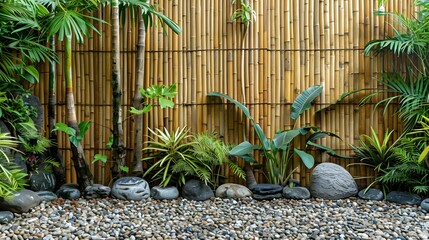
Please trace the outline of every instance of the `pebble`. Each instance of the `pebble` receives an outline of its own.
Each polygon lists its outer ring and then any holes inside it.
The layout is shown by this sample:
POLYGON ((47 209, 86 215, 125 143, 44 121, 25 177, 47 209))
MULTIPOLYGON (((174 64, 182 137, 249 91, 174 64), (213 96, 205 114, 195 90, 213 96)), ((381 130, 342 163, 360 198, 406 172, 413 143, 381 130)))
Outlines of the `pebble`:
POLYGON ((326 200, 318 199, 298 200, 278 199, 270 201, 256 201, 251 198, 237 199, 228 199, 214 198, 201 202, 181 199, 167 200, 158 200, 151 198, 146 201, 127 201, 115 199, 81 199, 76 200, 52 201, 36 207, 29 213, 17 214, 11 222, 0 225, 0 239, 27 239, 30 235, 35 239, 127 239, 132 240, 141 239, 324 239, 425 239, 429 237, 429 224, 425 224, 429 219, 426 212, 417 206, 405 206, 383 201, 379 202, 370 202, 356 198, 337 200, 326 200))

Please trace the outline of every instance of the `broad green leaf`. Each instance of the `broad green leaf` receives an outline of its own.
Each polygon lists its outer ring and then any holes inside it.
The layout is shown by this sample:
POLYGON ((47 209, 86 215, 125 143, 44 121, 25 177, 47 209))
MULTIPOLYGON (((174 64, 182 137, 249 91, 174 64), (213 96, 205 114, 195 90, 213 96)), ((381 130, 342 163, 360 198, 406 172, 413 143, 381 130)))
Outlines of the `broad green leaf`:
POLYGON ((69 139, 72 144, 76 147, 78 147, 80 142, 80 141, 77 137, 73 135, 74 136, 69 136, 69 139))
POLYGON ((70 136, 75 136, 76 132, 75 129, 74 129, 70 127, 66 124, 61 122, 59 122, 55 124, 55 128, 51 131, 60 131, 65 133, 70 136))
POLYGON ((298 129, 292 129, 294 130, 289 130, 283 131, 279 133, 275 134, 274 138, 273 139, 274 146, 279 149, 286 150, 295 137, 301 134, 300 130, 298 129))
POLYGON ((130 108, 130 113, 137 114, 137 115, 144 114, 150 112, 151 108, 152 110, 152 105, 150 104, 145 105, 141 110, 140 108, 140 110, 133 107, 130 108))
POLYGON ((298 96, 293 103, 292 106, 291 119, 295 120, 305 111, 311 108, 311 103, 312 103, 316 97, 317 97, 321 94, 323 90, 323 86, 319 85, 315 85, 307 89, 298 96))
POLYGON ((108 142, 106 145, 108 146, 106 147, 112 148, 113 143, 114 139, 114 137, 112 133, 109 137, 108 142))
POLYGON ((159 101, 161 108, 167 108, 165 107, 173 108, 174 106, 174 102, 163 97, 161 97, 160 96, 159 101))
POLYGON ((270 144, 267 138, 262 130, 262 129, 258 123, 256 123, 254 124, 254 128, 256 132, 262 145, 265 150, 269 150, 270 148, 270 144))
POLYGON ((120 165, 118 166, 119 170, 120 170, 126 173, 130 172, 129 171, 129 167, 128 166, 120 165))
POLYGON ((83 136, 85 135, 89 128, 89 127, 92 122, 93 121, 83 121, 81 122, 80 122, 78 126, 79 132, 80 135, 83 136))
POLYGON ((255 124, 255 122, 248 109, 246 106, 236 100, 225 94, 217 92, 212 92, 207 95, 207 96, 212 97, 222 97, 232 102, 233 103, 242 110, 246 117, 254 124, 255 124))
POLYGON ((240 157, 244 155, 251 154, 253 153, 253 150, 258 149, 260 149, 260 146, 254 145, 247 141, 245 141, 241 143, 233 148, 229 153, 229 155, 233 156, 237 156, 240 157))
POLYGON ((107 155, 97 154, 94 155, 94 161, 93 159, 92 163, 96 163, 96 162, 100 161, 105 164, 106 162, 107 164, 107 155))
POLYGON ((318 139, 323 138, 328 136, 337 138, 341 140, 341 138, 337 135, 331 132, 323 131, 318 132, 314 133, 308 137, 307 141, 313 141, 318 139))
POLYGON ((294 151, 301 159, 301 160, 308 169, 312 168, 314 165, 315 161, 313 156, 312 155, 300 150, 295 148, 294 151))

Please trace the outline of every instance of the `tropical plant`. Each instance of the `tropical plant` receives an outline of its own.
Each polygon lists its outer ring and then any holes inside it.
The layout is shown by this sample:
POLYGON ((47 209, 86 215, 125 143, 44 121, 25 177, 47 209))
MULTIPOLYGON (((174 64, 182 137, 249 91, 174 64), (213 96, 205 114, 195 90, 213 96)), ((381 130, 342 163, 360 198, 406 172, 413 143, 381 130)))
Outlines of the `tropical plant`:
POLYGON ((245 179, 245 172, 233 161, 229 158, 228 154, 231 149, 231 147, 218 139, 216 132, 206 133, 194 134, 194 143, 196 143, 192 145, 192 151, 195 158, 197 162, 201 162, 200 165, 206 167, 208 172, 210 173, 211 178, 208 183, 215 189, 219 186, 222 178, 221 172, 223 168, 228 167, 230 168, 232 173, 236 175, 240 178, 245 179))
POLYGON ((259 139, 261 145, 256 145, 246 141, 242 142, 231 150, 229 154, 235 156, 242 158, 247 162, 256 162, 254 155, 254 150, 258 150, 262 151, 262 155, 266 161, 266 166, 268 171, 267 176, 269 182, 283 185, 284 186, 291 175, 296 169, 291 170, 290 167, 292 157, 295 153, 299 157, 307 168, 312 168, 314 165, 314 157, 310 154, 293 146, 294 139, 299 136, 306 136, 306 148, 310 146, 326 152, 331 155, 336 156, 334 150, 328 147, 317 144, 314 141, 323 137, 330 136, 340 138, 331 132, 319 131, 318 127, 310 126, 296 128, 297 120, 301 114, 310 108, 313 101, 321 94, 323 87, 316 85, 307 89, 296 98, 292 105, 291 119, 295 121, 294 129, 278 131, 270 142, 259 125, 253 118, 248 110, 244 105, 227 95, 220 93, 214 92, 207 95, 210 96, 222 97, 232 102, 243 111, 246 116, 253 124, 254 129, 259 139))
POLYGON ((153 164, 145 171, 144 176, 151 174, 151 180, 160 180, 160 186, 163 187, 168 186, 172 180, 173 181, 180 185, 186 184, 186 176, 197 176, 208 183, 210 180, 210 174, 207 170, 196 163, 192 150, 192 146, 197 143, 192 140, 192 134, 191 136, 185 126, 184 128, 179 128, 174 132, 170 133, 166 128, 162 131, 158 129, 155 130, 149 129, 153 136, 147 136, 151 139, 145 143, 149 145, 143 149, 151 155, 142 159, 144 161, 150 161, 154 160, 153 164))
POLYGON ((46 60, 57 60, 56 56, 52 50, 44 46, 44 35, 40 32, 42 27, 39 21, 49 14, 49 11, 37 2, 30 0, 0 0, 0 82, 9 84, 3 85, 1 91, 5 91, 13 85, 16 87, 23 87, 17 82, 24 80, 35 84, 39 79, 39 74, 35 66, 38 62, 42 62, 46 60))
MULTIPOLYGON (((44 30, 48 38, 56 35, 59 41, 64 41, 64 69, 66 93, 67 116, 68 126, 75 130, 76 139, 80 136, 77 120, 74 102, 73 84, 72 77, 72 39, 74 35, 76 40, 80 44, 84 42, 84 36, 90 37, 90 29, 99 34, 100 33, 90 21, 96 21, 105 22, 100 19, 91 16, 90 13, 98 10, 101 1, 97 0, 73 0, 69 1, 51 0, 40 0, 46 7, 52 9, 50 15, 46 17, 44 22, 45 26, 44 30)), ((72 141, 71 147, 72 153, 72 158, 77 176, 77 180, 80 188, 84 189, 91 184, 92 174, 86 161, 82 146, 78 143, 77 147, 72 141)))
POLYGON ((9 133, 0 133, 0 198, 6 198, 10 196, 14 192, 23 188, 27 185, 26 178, 27 174, 22 172, 22 170, 18 169, 15 165, 11 164, 11 160, 10 162, 9 157, 5 152, 5 149, 9 149, 11 150, 18 151, 14 148, 17 144, 17 141, 12 137, 7 135, 9 133))
POLYGON ((397 162, 383 170, 383 172, 375 179, 374 183, 380 183, 386 193, 388 189, 391 189, 414 192, 421 195, 429 195, 429 168, 424 163, 419 161, 419 157, 422 150, 422 145, 416 144, 417 142, 409 138, 403 138, 398 148, 394 149, 397 162))
MULTIPOLYGON (((416 5, 419 9, 415 17, 408 17, 403 14, 396 12, 379 12, 381 16, 389 15, 395 18, 400 28, 393 27, 394 35, 385 39, 381 39, 373 40, 367 43, 364 51, 365 55, 385 53, 392 53, 400 57, 408 58, 407 71, 403 76, 397 72, 389 73, 383 73, 380 83, 387 88, 383 90, 379 90, 363 99, 366 101, 377 95, 385 93, 390 93, 387 98, 377 103, 376 107, 381 104, 385 104, 386 108, 393 102, 398 101, 400 105, 397 111, 405 125, 405 133, 411 131, 422 118, 421 116, 429 113, 429 78, 429 44, 428 40, 429 28, 429 2, 426 0, 417 0, 416 5)), ((386 1, 381 1, 380 4, 386 1)))
POLYGON ((397 162, 397 157, 395 153, 395 149, 400 144, 401 138, 399 138, 391 144, 391 136, 394 130, 390 131, 386 130, 386 131, 382 139, 378 136, 375 130, 371 127, 371 136, 367 135, 361 135, 360 137, 359 146, 351 145, 355 153, 354 157, 360 160, 362 163, 357 163, 349 164, 349 166, 358 165, 364 165, 368 166, 372 168, 377 172, 381 172, 388 168, 392 165, 397 162))
POLYGON ((429 117, 425 116, 422 116, 422 120, 419 123, 419 127, 410 132, 410 133, 406 135, 413 140, 412 141, 419 147, 417 148, 423 149, 420 154, 418 160, 419 164, 425 162, 427 167, 429 168, 429 157, 428 159, 429 151, 429 117))

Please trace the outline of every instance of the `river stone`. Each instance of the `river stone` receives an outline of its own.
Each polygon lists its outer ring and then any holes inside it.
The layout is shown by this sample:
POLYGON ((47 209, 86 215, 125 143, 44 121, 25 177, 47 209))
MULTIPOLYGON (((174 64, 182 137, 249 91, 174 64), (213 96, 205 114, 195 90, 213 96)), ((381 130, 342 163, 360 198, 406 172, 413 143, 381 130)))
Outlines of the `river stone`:
POLYGON ((19 214, 27 212, 32 208, 39 205, 40 203, 40 199, 38 195, 34 192, 30 190, 26 189, 24 189, 14 193, 11 198, 0 198, 0 210, 4 210, 9 211, 16 213, 20 213, 19 214))
POLYGON ((334 200, 355 196, 358 192, 358 188, 355 181, 348 171, 341 166, 333 163, 322 163, 317 166, 313 169, 311 176, 310 191, 312 196, 318 198, 334 200))
POLYGON ((424 199, 421 203, 421 205, 420 205, 422 209, 428 211, 429 213, 429 198, 424 199))
POLYGON ((189 180, 191 181, 187 181, 183 188, 182 192, 182 196, 187 199, 191 200, 200 201, 204 201, 211 198, 212 197, 214 197, 214 193, 213 193, 212 189, 203 182, 198 180, 189 180))
POLYGON ((143 179, 139 177, 123 177, 116 180, 113 184, 111 192, 113 197, 123 200, 128 200, 141 201, 150 197, 150 191, 149 184, 143 179))
POLYGON ((71 199, 77 199, 81 197, 81 193, 77 184, 64 184, 57 190, 56 195, 60 198, 73 200, 71 199))
POLYGON ((227 183, 218 187, 215 192, 216 197, 225 198, 244 198, 252 196, 252 192, 246 187, 238 184, 231 183, 227 183))
POLYGON ((270 195, 280 193, 282 193, 283 187, 277 184, 271 184, 265 183, 263 184, 256 184, 250 187, 250 189, 254 194, 265 195, 270 195))
POLYGON ((104 198, 109 196, 111 192, 111 188, 110 187, 99 184, 93 184, 91 185, 86 187, 85 191, 84 192, 84 197, 88 199, 97 198, 104 198))
POLYGON ((296 199, 300 200, 305 199, 309 199, 311 195, 309 190, 307 188, 303 187, 295 187, 291 188, 287 186, 283 188, 283 197, 287 198, 288 199, 296 199))
POLYGON ((39 196, 39 197, 41 201, 52 201, 57 200, 57 195, 55 193, 48 191, 39 191, 35 193, 39 196))
POLYGON ((35 171, 30 173, 29 181, 30 189, 36 192, 41 191, 54 191, 56 183, 56 179, 54 174, 39 170, 40 171, 35 171))
POLYGON ((421 197, 416 194, 414 194, 407 192, 395 191, 391 191, 393 192, 388 193, 386 197, 386 200, 392 202, 405 205, 420 205, 422 201, 421 197))
POLYGON ((358 194, 359 198, 366 200, 372 200, 379 201, 383 200, 384 196, 383 192, 380 190, 372 188, 368 189, 362 189, 358 194))
POLYGON ((282 198, 282 193, 270 194, 260 195, 262 194, 256 194, 254 193, 252 197, 254 198, 252 199, 259 200, 270 200, 282 198))
POLYGON ((174 199, 178 198, 179 194, 179 193, 178 189, 174 186, 170 186, 164 187, 156 186, 152 188, 150 193, 152 198, 161 200, 164 199, 174 199))
POLYGON ((0 224, 3 224, 11 222, 14 218, 14 214, 12 212, 8 211, 0 211, 0 224))

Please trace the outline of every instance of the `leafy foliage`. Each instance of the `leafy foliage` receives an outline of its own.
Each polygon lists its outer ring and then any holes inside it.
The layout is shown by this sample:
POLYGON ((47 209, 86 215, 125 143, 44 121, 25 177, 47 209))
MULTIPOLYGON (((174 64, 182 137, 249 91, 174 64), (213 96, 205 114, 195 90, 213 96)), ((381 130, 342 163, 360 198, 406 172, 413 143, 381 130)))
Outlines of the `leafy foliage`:
POLYGON ((60 131, 66 133, 69 137, 70 142, 75 146, 78 147, 79 143, 82 141, 84 136, 89 129, 89 127, 92 122, 93 121, 83 121, 78 124, 79 133, 73 128, 68 126, 67 124, 59 122, 55 124, 55 129, 54 127, 53 131, 60 131))
POLYGON ((0 4, 0 82, 5 83, 14 84, 18 81, 25 80, 31 83, 36 83, 39 79, 39 75, 37 70, 34 65, 45 60, 56 61, 57 57, 54 52, 44 45, 45 37, 41 32, 42 27, 39 23, 48 15, 49 11, 37 2, 28 0, 12 0, 8 1, 2 0, 0 4))
MULTIPOLYGON (((161 85, 153 85, 145 89, 143 88, 140 89, 140 93, 143 98, 147 100, 158 99, 159 104, 161 108, 165 108, 167 107, 172 108, 174 107, 174 103, 171 99, 175 97, 177 93, 176 88, 176 84, 173 84, 169 86, 161 85)), ((142 114, 147 113, 151 110, 153 106, 151 102, 144 102, 146 103, 141 103, 143 104, 143 108, 139 110, 133 107, 132 106, 130 112, 134 114, 142 114)))
POLYGON ((3 149, 10 149, 18 151, 14 148, 17 144, 17 141, 6 133, 0 133, 0 198, 8 197, 15 191, 19 190, 23 188, 27 185, 26 178, 27 174, 23 172, 15 166, 11 164, 8 156, 3 149))
MULTIPOLYGON (((240 20, 246 27, 247 29, 251 22, 257 21, 256 20, 256 13, 253 9, 251 5, 248 0, 240 0, 240 6, 242 7, 236 10, 235 10, 231 18, 232 18, 233 21, 240 20)), ((236 0, 232 0, 232 4, 236 4, 236 0)))
POLYGON ((192 147, 192 152, 195 157, 196 161, 202 163, 199 165, 206 167, 208 172, 210 173, 211 180, 208 182, 215 190, 220 184, 220 180, 221 176, 220 173, 224 167, 228 167, 231 169, 232 173, 236 175, 240 178, 245 179, 245 172, 234 162, 229 158, 228 153, 230 151, 231 147, 217 139, 216 131, 211 133, 202 133, 194 135, 194 140, 195 144, 192 147))
MULTIPOLYGON (((293 147, 293 143, 296 138, 302 137, 306 138, 307 147, 312 147, 329 154, 333 156, 337 156, 332 148, 320 145, 314 142, 321 138, 328 136, 339 137, 333 133, 321 131, 315 126, 307 126, 299 128, 295 128, 288 130, 278 131, 270 142, 259 125, 254 120, 246 106, 225 94, 214 92, 207 95, 209 96, 222 97, 232 102, 241 109, 244 114, 252 123, 255 131, 260 141, 260 145, 254 145, 247 141, 245 141, 234 147, 229 153, 232 156, 236 156, 242 158, 246 161, 251 162, 256 162, 254 155, 254 150, 262 151, 262 156, 266 159, 267 177, 271 183, 280 184, 284 186, 291 175, 296 169, 290 170, 291 161, 294 155, 298 156, 307 168, 312 168, 314 165, 314 157, 306 152, 293 147)), ((322 86, 315 85, 307 89, 297 97, 293 104, 291 115, 292 120, 296 120, 304 112, 310 108, 311 104, 322 91, 322 86)))
POLYGON ((150 155, 142 159, 144 161, 150 161, 154 160, 153 164, 148 168, 144 174, 145 177, 151 174, 152 180, 160 180, 160 186, 163 187, 168 186, 172 180, 176 182, 180 185, 185 184, 187 175, 197 176, 206 181, 210 181, 209 173, 202 167, 195 163, 195 158, 192 152, 192 145, 196 144, 192 141, 192 136, 188 134, 190 132, 185 128, 178 128, 176 131, 171 133, 166 129, 162 131, 158 129, 155 130, 149 129, 153 136, 149 136, 150 141, 145 142, 149 145, 143 150, 150 155))

